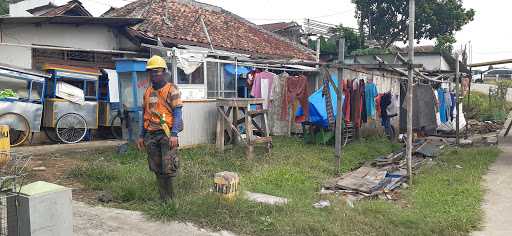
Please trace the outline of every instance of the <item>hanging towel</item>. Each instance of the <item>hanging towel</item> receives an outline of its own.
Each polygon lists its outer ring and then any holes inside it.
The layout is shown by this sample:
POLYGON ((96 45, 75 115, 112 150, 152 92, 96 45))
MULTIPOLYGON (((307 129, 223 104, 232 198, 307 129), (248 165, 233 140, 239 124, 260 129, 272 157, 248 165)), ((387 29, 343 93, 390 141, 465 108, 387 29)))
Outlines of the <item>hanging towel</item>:
POLYGON ((256 98, 263 98, 265 99, 265 103, 263 105, 263 109, 267 109, 268 108, 270 99, 272 95, 272 88, 273 80, 276 75, 272 73, 265 71, 256 74, 254 80, 252 88, 251 95, 256 98))
POLYGON ((438 88, 437 91, 437 96, 439 103, 439 107, 440 120, 442 123, 446 123, 448 120, 448 115, 446 105, 447 107, 446 100, 446 99, 444 91, 442 88, 438 88))
POLYGON ((376 116, 376 107, 375 100, 378 95, 378 93, 376 85, 373 83, 367 83, 365 87, 365 96, 366 108, 367 116, 370 118, 375 118, 376 116))

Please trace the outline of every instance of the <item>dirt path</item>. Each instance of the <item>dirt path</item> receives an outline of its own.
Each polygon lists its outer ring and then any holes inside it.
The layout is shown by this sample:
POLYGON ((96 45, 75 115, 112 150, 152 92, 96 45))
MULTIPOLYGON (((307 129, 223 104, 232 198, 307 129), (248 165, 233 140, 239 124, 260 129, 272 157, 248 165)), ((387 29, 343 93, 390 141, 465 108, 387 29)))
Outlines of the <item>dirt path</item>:
POLYGON ((484 177, 485 181, 485 186, 487 190, 483 207, 485 215, 483 231, 473 233, 472 236, 507 236, 512 235, 512 226, 511 222, 512 216, 512 142, 508 142, 499 146, 503 152, 496 162, 492 165, 488 174, 484 177))
POLYGON ((99 207, 94 207, 78 202, 74 202, 73 206, 74 224, 74 235, 79 236, 144 236, 148 235, 157 236, 161 235, 184 236, 234 236, 234 234, 225 231, 217 232, 212 232, 198 228, 191 224, 185 223, 171 222, 165 223, 152 221, 145 219, 141 212, 99 207))
POLYGON ((48 145, 28 146, 24 146, 13 148, 14 152, 33 155, 37 158, 43 156, 51 156, 55 154, 59 154, 69 156, 78 154, 82 153, 93 152, 98 152, 106 150, 116 150, 117 146, 126 143, 125 141, 107 140, 100 141, 85 142, 74 144, 56 144, 48 145))

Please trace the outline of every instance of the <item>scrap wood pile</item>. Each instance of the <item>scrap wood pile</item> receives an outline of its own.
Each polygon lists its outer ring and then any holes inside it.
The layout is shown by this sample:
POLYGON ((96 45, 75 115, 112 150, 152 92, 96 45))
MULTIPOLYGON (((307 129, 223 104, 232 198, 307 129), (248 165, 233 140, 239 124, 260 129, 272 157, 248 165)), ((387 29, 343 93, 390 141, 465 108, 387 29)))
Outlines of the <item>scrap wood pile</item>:
MULTIPOLYGON (((390 200, 397 200, 400 188, 404 185, 407 180, 407 165, 405 157, 405 149, 399 152, 390 154, 386 156, 379 157, 356 170, 334 179, 329 180, 324 186, 322 193, 335 193, 340 194, 347 199, 354 201, 370 197, 378 197, 390 200)), ((414 144, 412 163, 413 173, 417 172, 419 168, 439 155, 441 151, 448 143, 443 140, 427 140, 414 144)))
POLYGON ((503 125, 503 123, 502 122, 490 121, 486 121, 482 122, 475 120, 468 120, 468 124, 467 124, 469 132, 472 134, 486 134, 490 133, 497 132, 502 129, 503 125))

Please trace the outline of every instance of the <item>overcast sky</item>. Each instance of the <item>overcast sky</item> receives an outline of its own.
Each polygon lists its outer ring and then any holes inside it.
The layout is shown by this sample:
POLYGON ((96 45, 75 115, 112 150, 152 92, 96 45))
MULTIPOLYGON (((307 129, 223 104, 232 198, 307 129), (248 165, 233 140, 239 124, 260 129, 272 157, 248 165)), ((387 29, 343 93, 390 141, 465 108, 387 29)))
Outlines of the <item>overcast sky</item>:
MULTIPOLYGON (((295 0, 199 0, 202 2, 222 7, 255 23, 259 24, 293 20, 303 24, 305 18, 310 18, 316 20, 334 24, 341 24, 352 27, 357 27, 357 23, 354 16, 355 8, 350 0, 317 0, 313 1, 295 0)), ((455 48, 460 48, 460 45, 471 41, 473 48, 473 62, 481 62, 486 61, 512 58, 512 47, 509 41, 512 37, 512 29, 504 20, 509 13, 512 6, 512 1, 508 0, 494 0, 490 1, 476 0, 464 0, 465 7, 472 8, 476 10, 475 20, 464 27, 462 31, 457 34, 458 44, 455 48)), ((82 0, 86 8, 90 10, 94 15, 98 15, 107 10, 112 6, 119 7, 133 0, 82 0)), ((68 0, 59 0, 58 3, 64 3, 68 0)))

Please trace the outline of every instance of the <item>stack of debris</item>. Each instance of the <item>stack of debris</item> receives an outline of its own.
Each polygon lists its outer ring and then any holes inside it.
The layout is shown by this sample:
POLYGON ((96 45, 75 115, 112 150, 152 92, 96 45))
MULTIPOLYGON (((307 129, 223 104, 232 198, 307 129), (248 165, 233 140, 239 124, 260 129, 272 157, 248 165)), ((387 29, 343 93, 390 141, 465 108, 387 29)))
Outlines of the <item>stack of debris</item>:
POLYGON ((475 120, 469 120, 468 123, 468 129, 471 134, 487 134, 497 132, 502 129, 503 125, 503 123, 502 122, 490 121, 486 121, 482 122, 475 120))
MULTIPOLYGON (((407 166, 405 158, 405 149, 399 152, 390 154, 388 156, 380 157, 368 163, 356 170, 334 179, 329 180, 324 186, 322 193, 336 193, 340 194, 351 201, 358 200, 368 197, 381 197, 390 200, 397 200, 397 191, 404 185, 407 180, 407 166)), ((428 140, 416 143, 413 150, 412 164, 413 172, 415 172, 426 163, 439 155, 441 151, 447 144, 445 141, 441 140, 428 140)))

